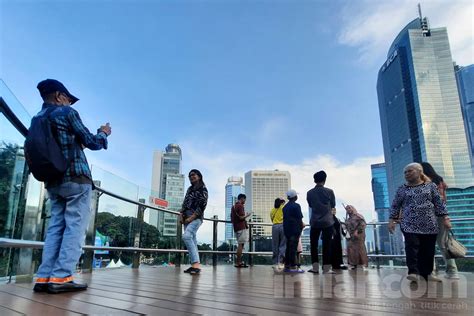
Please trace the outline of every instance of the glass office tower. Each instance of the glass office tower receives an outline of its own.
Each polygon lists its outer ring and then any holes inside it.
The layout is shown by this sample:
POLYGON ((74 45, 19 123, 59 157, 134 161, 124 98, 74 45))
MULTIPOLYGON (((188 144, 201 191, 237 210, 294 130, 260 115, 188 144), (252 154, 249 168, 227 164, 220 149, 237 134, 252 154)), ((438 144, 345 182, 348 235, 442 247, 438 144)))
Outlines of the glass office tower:
MULTIPOLYGON (((244 193, 245 195, 245 187, 243 184, 243 177, 236 177, 232 176, 234 177, 229 177, 227 183, 225 187, 225 217, 227 221, 231 221, 231 211, 232 207, 235 203, 239 194, 244 193)), ((230 243, 234 240, 233 229, 233 225, 230 223, 225 223, 225 238, 226 242, 230 243)))
POLYGON ((474 168, 474 101, 474 64, 465 67, 455 66, 456 76, 458 87, 459 96, 460 98, 466 132, 471 155, 471 162, 474 168))
POLYGON ((377 85, 381 123, 390 199, 392 199, 398 186, 404 183, 403 169, 409 162, 429 161, 451 187, 465 188, 473 185, 473 175, 460 104, 447 32, 447 28, 430 28, 427 19, 420 17, 409 23, 396 37, 387 54, 387 60, 379 70, 377 85))
MULTIPOLYGON (((372 181, 372 191, 373 193, 375 210, 377 214, 377 220, 380 222, 389 222, 390 204, 388 190, 387 176, 385 163, 380 163, 371 165, 372 181)), ((398 255, 404 253, 404 246, 401 232, 398 228, 393 235, 389 233, 387 225, 380 225, 377 229, 379 240, 378 239, 379 251, 383 254, 394 254, 398 255)))

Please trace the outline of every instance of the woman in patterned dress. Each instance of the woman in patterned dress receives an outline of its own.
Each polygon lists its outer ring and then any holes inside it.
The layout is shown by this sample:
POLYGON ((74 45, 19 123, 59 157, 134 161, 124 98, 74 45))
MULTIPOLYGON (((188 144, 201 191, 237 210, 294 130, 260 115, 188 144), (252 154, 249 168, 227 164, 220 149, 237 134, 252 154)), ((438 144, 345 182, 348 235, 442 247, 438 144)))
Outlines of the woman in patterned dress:
POLYGON ((355 207, 351 205, 347 205, 345 208, 347 213, 346 221, 345 223, 350 235, 350 239, 348 240, 347 247, 348 264, 354 269, 358 266, 367 267, 368 263, 367 250, 366 252, 365 239, 366 235, 365 234, 366 223, 364 217, 358 213, 355 207))
POLYGON ((400 224, 405 240, 405 245, 406 259, 408 270, 408 279, 416 282, 421 277, 429 281, 436 281, 432 275, 436 240, 439 229, 437 217, 443 217, 442 224, 448 229, 452 227, 446 210, 445 205, 442 201, 436 185, 432 182, 424 175, 422 166, 418 163, 411 163, 404 168, 404 172, 406 183, 398 188, 396 195, 392 203, 390 214, 389 231, 393 233, 397 221, 401 218, 400 224))

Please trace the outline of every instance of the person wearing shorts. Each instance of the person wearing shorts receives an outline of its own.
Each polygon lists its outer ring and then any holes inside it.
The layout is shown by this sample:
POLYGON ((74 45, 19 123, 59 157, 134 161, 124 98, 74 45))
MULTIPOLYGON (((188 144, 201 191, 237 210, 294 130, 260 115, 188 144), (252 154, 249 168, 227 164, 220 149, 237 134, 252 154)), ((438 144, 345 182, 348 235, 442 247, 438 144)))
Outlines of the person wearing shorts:
POLYGON ((247 268, 248 266, 242 260, 242 253, 245 245, 248 241, 248 225, 246 220, 250 215, 250 213, 245 213, 244 205, 246 200, 246 194, 239 194, 237 199, 237 201, 231 210, 231 219, 233 226, 238 245, 236 253, 236 262, 235 267, 240 268, 247 268))

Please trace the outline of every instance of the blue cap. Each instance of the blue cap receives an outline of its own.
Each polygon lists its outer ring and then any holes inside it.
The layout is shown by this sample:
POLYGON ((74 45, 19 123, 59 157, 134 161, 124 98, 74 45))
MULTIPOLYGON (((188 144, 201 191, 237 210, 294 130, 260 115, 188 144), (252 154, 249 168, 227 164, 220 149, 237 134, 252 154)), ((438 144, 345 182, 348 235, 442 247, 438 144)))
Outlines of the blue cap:
POLYGON ((69 97, 71 101, 71 105, 78 101, 79 99, 70 93, 62 83, 57 80, 51 79, 47 79, 38 83, 37 87, 39 91, 41 96, 44 97, 51 93, 56 92, 56 91, 64 93, 69 97))

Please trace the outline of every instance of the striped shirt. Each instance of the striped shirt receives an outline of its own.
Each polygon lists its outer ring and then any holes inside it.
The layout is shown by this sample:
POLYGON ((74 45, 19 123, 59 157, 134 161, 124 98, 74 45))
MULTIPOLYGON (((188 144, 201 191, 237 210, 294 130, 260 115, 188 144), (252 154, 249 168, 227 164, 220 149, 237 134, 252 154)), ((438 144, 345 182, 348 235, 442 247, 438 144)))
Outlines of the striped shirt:
POLYGON ((66 160, 71 162, 62 179, 46 183, 46 187, 53 187, 68 182, 76 182, 80 179, 86 179, 87 182, 92 183, 92 178, 90 170, 82 145, 87 148, 94 150, 107 149, 107 133, 98 130, 96 135, 92 134, 83 124, 78 112, 70 106, 60 106, 44 103, 41 111, 38 115, 44 114, 45 110, 52 106, 58 107, 50 113, 50 117, 53 133, 57 138, 58 143, 66 160))

